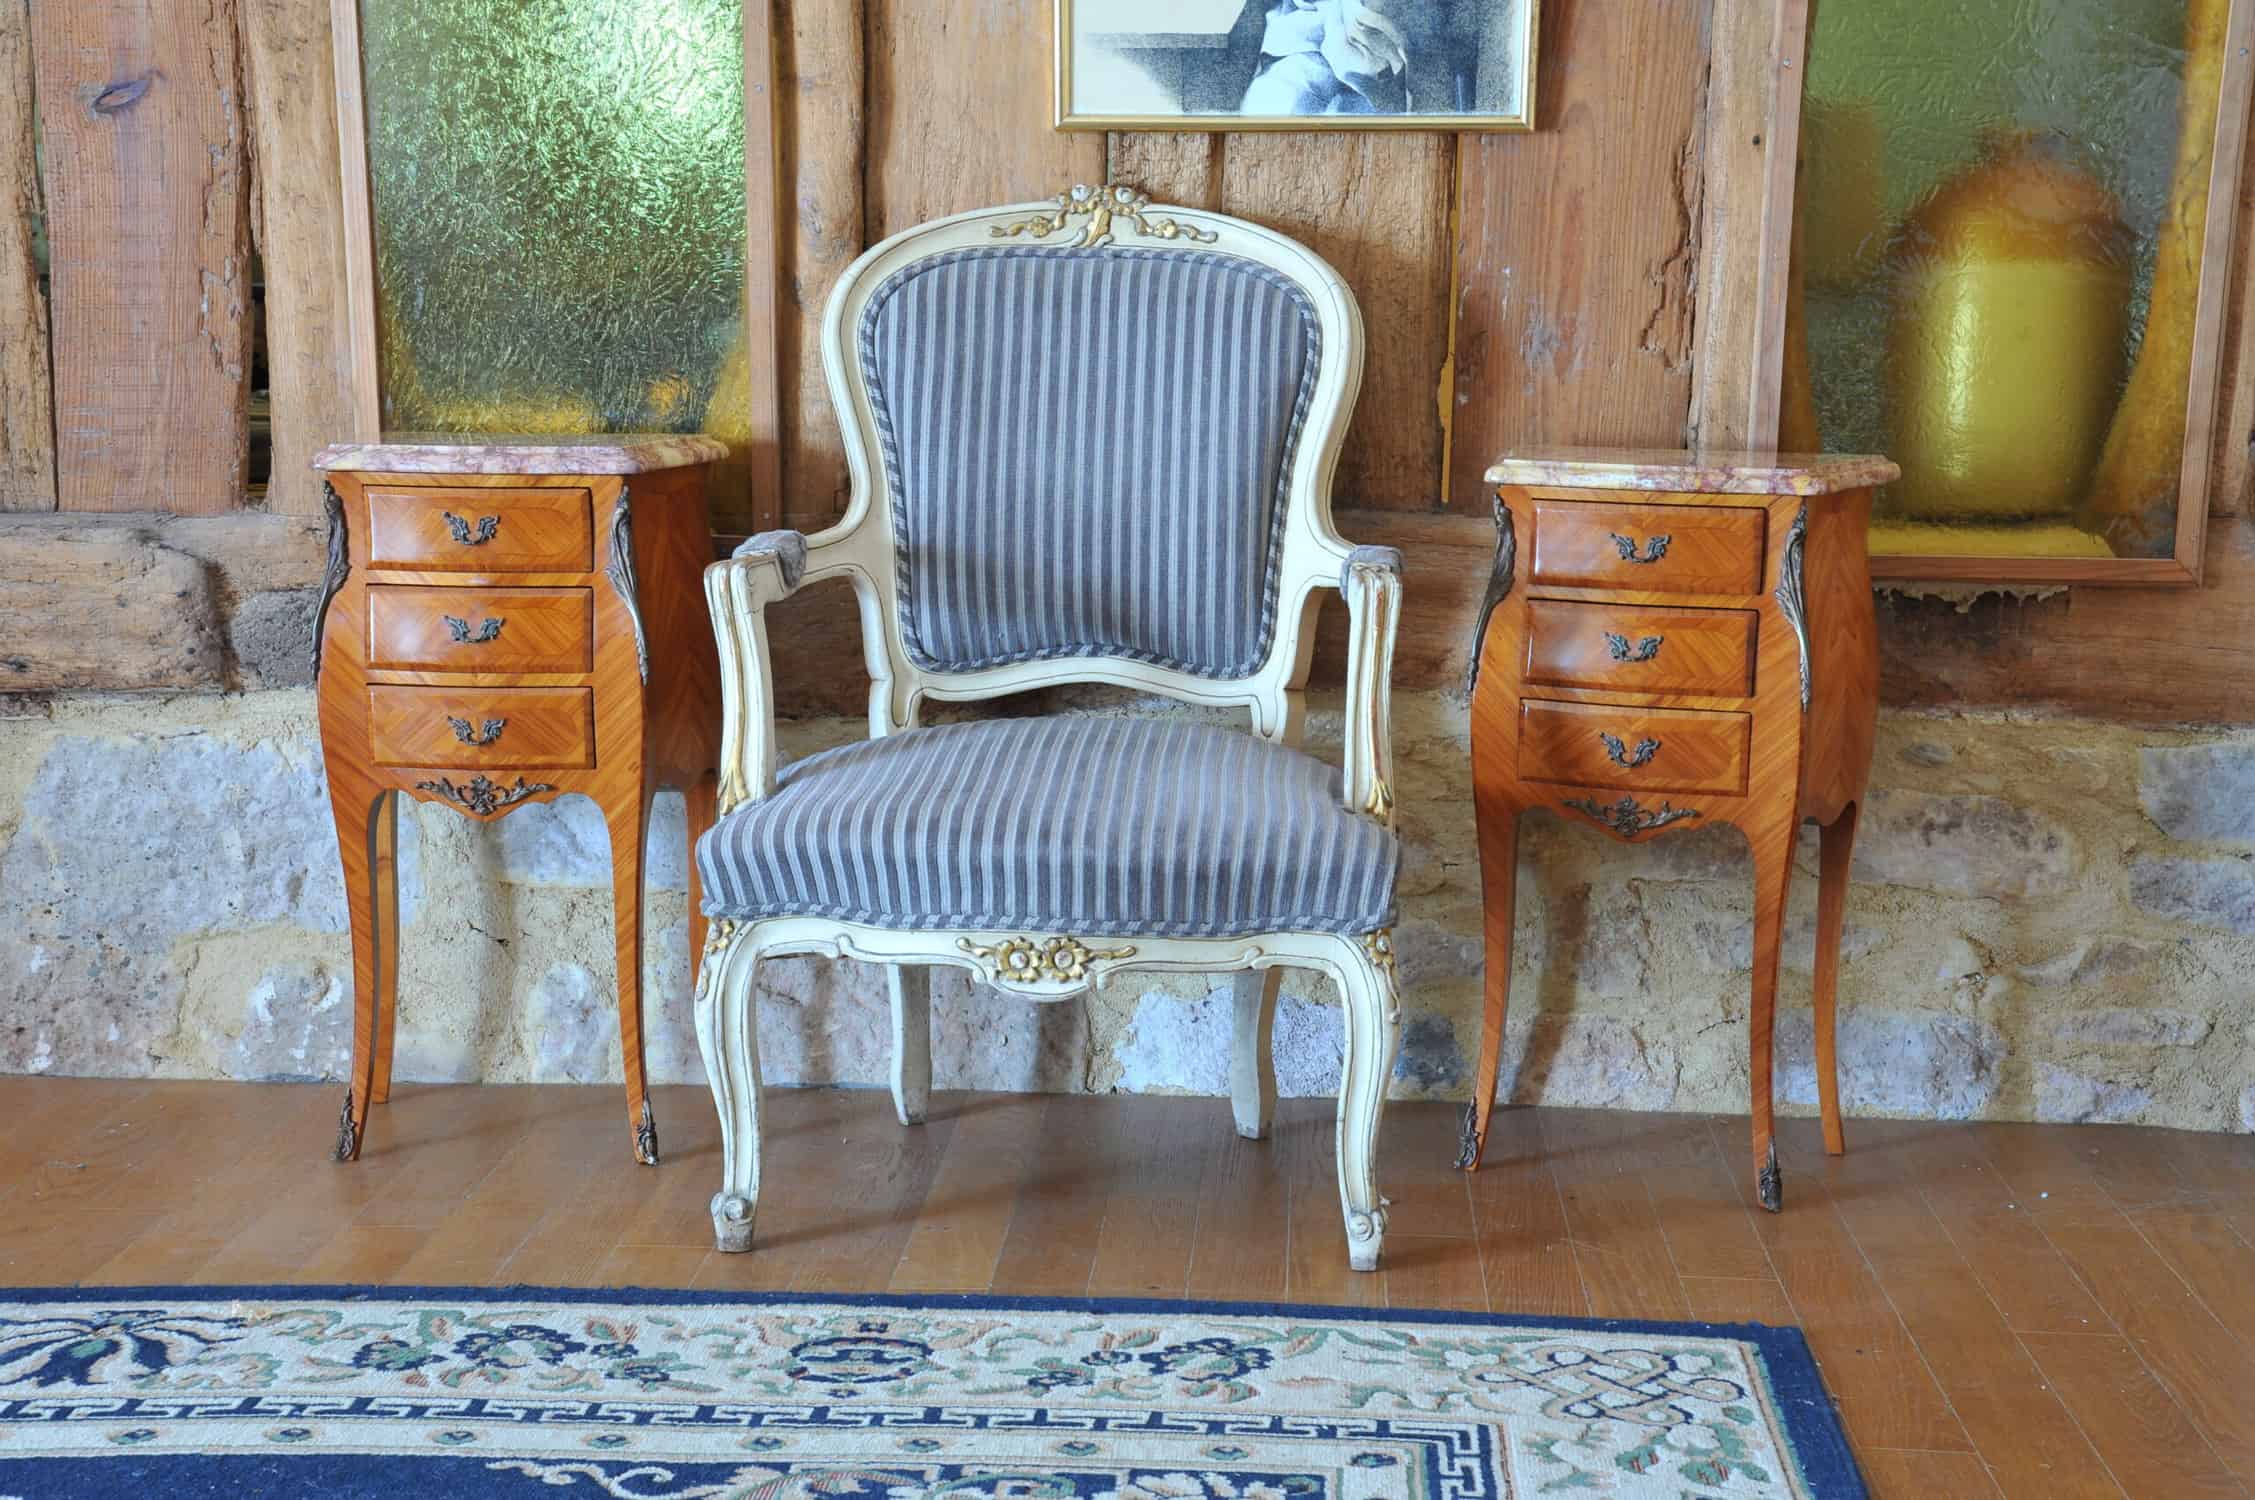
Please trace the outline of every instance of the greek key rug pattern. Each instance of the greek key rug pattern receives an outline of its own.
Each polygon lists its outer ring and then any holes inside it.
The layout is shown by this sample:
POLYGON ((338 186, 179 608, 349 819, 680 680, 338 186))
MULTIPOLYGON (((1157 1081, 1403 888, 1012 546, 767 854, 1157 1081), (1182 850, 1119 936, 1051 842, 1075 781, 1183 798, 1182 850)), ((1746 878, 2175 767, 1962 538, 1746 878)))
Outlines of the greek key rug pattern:
POLYGON ((1800 1332, 1752 1325, 1658 1324, 1261 1305, 941 1296, 901 1298, 592 1291, 257 1287, 0 1290, 0 1499, 137 1495, 515 1497, 579 1500, 1477 1500, 1560 1495, 1847 1500, 1865 1493, 1800 1332))

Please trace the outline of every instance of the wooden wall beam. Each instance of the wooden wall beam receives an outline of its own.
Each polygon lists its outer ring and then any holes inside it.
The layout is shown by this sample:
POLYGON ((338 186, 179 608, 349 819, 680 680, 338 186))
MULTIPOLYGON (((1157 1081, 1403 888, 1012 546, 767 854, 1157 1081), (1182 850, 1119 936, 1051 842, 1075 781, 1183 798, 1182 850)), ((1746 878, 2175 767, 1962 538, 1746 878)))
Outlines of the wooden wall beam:
POLYGON ((1366 328, 1363 387, 1341 457, 1333 492, 1342 506, 1432 510, 1440 504, 1443 434, 1440 390, 1449 332, 1449 237, 1456 156, 1454 136, 1424 132, 1259 133, 1229 135, 1221 160, 1221 208, 1300 239, 1333 265, 1354 290, 1366 328))
POLYGON ((1052 6, 1032 0, 867 0, 869 114, 865 176, 866 225, 872 242, 928 220, 964 211, 1052 197, 1076 183, 1097 183, 1105 175, 1105 136, 1099 132, 1059 132, 1052 129, 1052 6))
POLYGON ((1773 448, 1778 438, 1802 92, 1810 0, 1712 0, 1710 73, 1703 109, 1696 351, 1689 438, 1696 447, 1773 448))
POLYGON ((1971 600, 1881 595, 1882 701, 1902 705, 1969 707, 2052 706, 2094 719, 2146 723, 2245 723, 2255 702, 2255 528, 2245 519, 2218 519, 2210 527, 2200 588, 2074 588, 2034 601, 1994 593, 1971 600))
POLYGON ((339 441, 373 442, 382 435, 372 194, 367 148, 365 89, 357 0, 330 0, 332 57, 342 212, 343 270, 346 288, 346 340, 339 351, 349 392, 348 424, 339 441))
POLYGON ((325 527, 313 518, 238 512, 201 517, 136 514, 0 516, 0 693, 52 691, 235 690, 281 680, 303 682, 309 672, 311 633, 301 593, 319 580, 325 555, 325 527), (274 609, 253 614, 249 606, 261 595, 288 622, 306 621, 301 640, 276 640, 274 609))
POLYGON ((1113 132, 1107 138, 1106 181, 1140 188, 1156 202, 1221 212, 1227 136, 1215 132, 1113 132))
POLYGON ((0 0, 0 511, 50 511, 57 505, 53 455, 53 412, 47 312, 33 248, 40 193, 34 145, 36 133, 28 0, 0 0))
POLYGON ((775 10, 772 0, 744 0, 742 44, 745 148, 746 256, 746 431, 751 523, 757 531, 779 526, 783 513, 783 451, 781 408, 779 295, 780 189, 780 111, 778 103, 775 10))
POLYGON ((254 189, 252 224, 263 270, 265 326, 272 432, 272 465, 266 500, 268 511, 309 516, 322 513, 319 477, 308 467, 315 451, 352 433, 349 292, 345 276, 344 213, 339 163, 329 0, 238 0, 254 189))
POLYGON ((796 0, 789 8, 790 25, 777 30, 778 152, 784 180, 790 185, 788 222, 776 226, 783 254, 783 292, 776 309, 779 342, 783 445, 781 522, 802 530, 820 529, 842 514, 847 496, 847 473, 838 426, 828 400, 819 348, 824 307, 837 278, 865 247, 862 166, 867 134, 862 0, 796 0))
POLYGON ((1685 436, 1692 385, 1694 277, 1699 261, 1701 130, 1698 110, 1707 74, 1705 35, 1710 0, 1544 0, 1541 23, 1537 131, 1528 135, 1468 135, 1460 138, 1454 398, 1447 495, 1450 506, 1486 514, 1491 500, 1483 472, 1506 448, 1537 443, 1677 447, 1685 436))
POLYGON ((73 0, 39 6, 33 49, 44 158, 51 263, 57 476, 60 509, 214 513, 239 508, 246 498, 249 246, 244 120, 234 0, 73 0))

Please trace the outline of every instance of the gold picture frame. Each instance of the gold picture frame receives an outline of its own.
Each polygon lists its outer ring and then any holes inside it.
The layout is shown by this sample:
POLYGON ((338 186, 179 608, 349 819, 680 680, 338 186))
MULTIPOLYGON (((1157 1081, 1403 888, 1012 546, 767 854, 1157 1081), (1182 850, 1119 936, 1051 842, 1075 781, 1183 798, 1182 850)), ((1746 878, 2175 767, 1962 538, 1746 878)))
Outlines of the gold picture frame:
MULTIPOLYGON (((1190 105, 1227 99, 1234 77, 1223 80, 1211 66, 1199 75, 1192 67, 1204 54, 1227 53, 1235 72, 1247 72, 1247 85, 1259 70, 1260 38, 1254 35, 1254 67, 1248 72, 1244 58, 1247 25, 1275 6, 1292 3, 1320 23, 1325 5, 1353 5, 1363 20, 1377 23, 1372 35, 1395 54, 1405 102, 1414 104, 1417 74, 1448 73, 1441 86, 1458 88, 1461 72, 1420 66, 1419 40, 1383 12, 1368 11, 1357 0, 1056 0, 1054 15, 1054 122, 1059 131, 1204 132, 1342 130, 1521 132, 1535 129, 1540 0, 1426 0, 1463 7, 1485 24, 1478 29, 1475 80, 1490 50, 1506 61, 1508 91, 1498 108, 1341 112, 1259 113, 1190 105), (1075 54, 1098 46, 1097 37, 1147 39, 1148 46, 1108 48, 1122 59, 1110 106, 1080 97, 1090 69, 1075 54), (1139 20, 1161 23, 1083 34, 1079 24, 1090 12, 1132 5, 1139 20), (1171 87, 1178 106, 1174 110, 1133 107, 1163 102, 1171 87)), ((1350 93, 1358 92, 1321 62, 1310 62, 1308 71, 1350 93)), ((1295 55, 1321 59, 1321 50, 1311 47, 1295 55)), ((1392 80, 1383 72, 1371 75, 1385 85, 1392 80)), ((1467 33, 1460 28, 1453 36, 1462 45, 1467 33)))

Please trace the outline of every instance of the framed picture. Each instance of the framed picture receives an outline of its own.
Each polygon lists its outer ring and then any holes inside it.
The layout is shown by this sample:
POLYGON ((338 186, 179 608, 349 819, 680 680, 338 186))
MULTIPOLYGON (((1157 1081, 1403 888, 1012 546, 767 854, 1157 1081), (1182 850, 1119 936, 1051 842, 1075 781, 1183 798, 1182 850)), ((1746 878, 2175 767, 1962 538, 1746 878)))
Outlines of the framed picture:
POLYGON ((1528 130, 1534 119, 1537 0, 1056 0, 1056 114, 1059 129, 1229 131, 1269 129, 1528 130))

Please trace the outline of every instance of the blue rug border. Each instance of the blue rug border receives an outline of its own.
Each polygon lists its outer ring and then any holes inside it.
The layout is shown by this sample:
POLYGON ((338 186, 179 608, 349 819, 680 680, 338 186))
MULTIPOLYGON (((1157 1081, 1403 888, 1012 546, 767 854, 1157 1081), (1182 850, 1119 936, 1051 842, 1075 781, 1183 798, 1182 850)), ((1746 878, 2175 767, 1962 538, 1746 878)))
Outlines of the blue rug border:
POLYGON ((1065 1312, 1189 1313, 1259 1317, 1306 1317, 1370 1323, 1454 1324, 1513 1329, 1563 1328, 1598 1332, 1655 1335, 1686 1334, 1734 1339, 1755 1346, 1794 1456, 1813 1492, 1827 1500, 1867 1500, 1868 1492, 1806 1336, 1798 1326, 1515 1314, 1426 1308, 1370 1308, 1287 1302, 1254 1302, 1164 1298, 1019 1296, 985 1293, 850 1293, 774 1291, 757 1289, 565 1288, 528 1285, 464 1287, 308 1284, 140 1285, 0 1288, 0 1299, 92 1303, 151 1298, 190 1300, 282 1300, 296 1298, 350 1302, 506 1302, 536 1299, 560 1303, 718 1306, 750 1302, 923 1310, 1065 1312))

